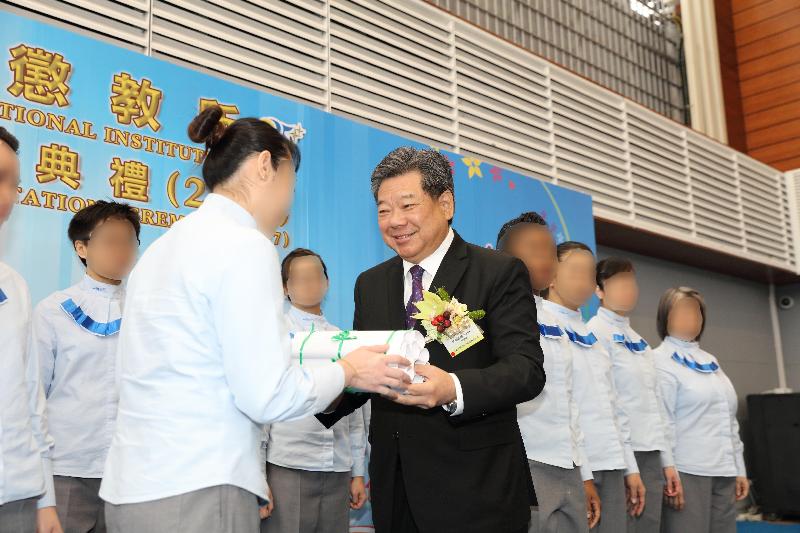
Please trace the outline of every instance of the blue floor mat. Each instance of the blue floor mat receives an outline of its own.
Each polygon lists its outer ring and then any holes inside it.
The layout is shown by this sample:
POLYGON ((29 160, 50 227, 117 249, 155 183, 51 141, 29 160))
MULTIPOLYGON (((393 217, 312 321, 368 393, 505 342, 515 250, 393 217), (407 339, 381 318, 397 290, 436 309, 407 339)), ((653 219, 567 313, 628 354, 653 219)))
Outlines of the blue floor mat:
POLYGON ((737 533, 800 533, 800 523, 786 523, 764 522, 737 522, 737 533))

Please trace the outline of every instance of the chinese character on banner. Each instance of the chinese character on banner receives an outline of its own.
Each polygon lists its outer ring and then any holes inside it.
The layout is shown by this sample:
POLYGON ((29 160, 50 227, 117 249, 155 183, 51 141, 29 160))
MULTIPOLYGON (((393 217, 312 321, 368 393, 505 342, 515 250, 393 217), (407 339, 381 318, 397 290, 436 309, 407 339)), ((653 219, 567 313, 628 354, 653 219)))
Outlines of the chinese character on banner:
POLYGON ((149 125, 153 131, 157 131, 162 127, 157 119, 163 95, 162 91, 153 87, 150 80, 143 78, 141 82, 134 79, 128 73, 115 74, 113 78, 111 104, 111 110, 117 117, 118 123, 130 125, 132 121, 139 128, 149 125))
POLYGON ((138 161, 121 161, 119 157, 114 157, 110 166, 114 174, 109 181, 113 188, 113 196, 117 198, 145 202, 149 201, 150 170, 148 166, 138 161))
POLYGON ((199 108, 200 112, 209 107, 216 105, 220 107, 224 114, 220 121, 226 127, 232 123, 235 119, 230 115, 238 115, 240 112, 238 106, 231 104, 223 104, 215 99, 211 99, 201 98, 199 108))
POLYGON ((13 95, 18 97, 22 95, 26 100, 45 105, 51 105, 55 102, 61 107, 68 105, 67 95, 70 90, 66 82, 71 72, 72 66, 64 60, 62 55, 44 50, 40 48, 30 48, 22 44, 10 50, 12 58, 8 63, 13 74, 13 81, 7 90, 13 95))
POLYGON ((40 154, 39 161, 36 166, 36 175, 38 183, 47 183, 60 180, 74 190, 80 186, 79 157, 77 153, 71 151, 68 146, 60 145, 55 143, 40 146, 40 154))

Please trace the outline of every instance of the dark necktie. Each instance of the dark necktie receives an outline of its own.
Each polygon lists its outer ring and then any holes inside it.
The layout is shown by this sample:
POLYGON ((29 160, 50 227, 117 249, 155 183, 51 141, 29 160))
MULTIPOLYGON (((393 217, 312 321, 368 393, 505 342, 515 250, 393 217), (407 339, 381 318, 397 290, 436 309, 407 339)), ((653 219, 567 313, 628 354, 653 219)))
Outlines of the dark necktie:
POLYGON ((406 306, 406 325, 407 329, 412 329, 415 327, 417 320, 411 317, 418 312, 415 303, 421 301, 423 298, 423 293, 422 278, 425 271, 420 265, 415 265, 411 267, 410 271, 412 278, 411 296, 406 306))

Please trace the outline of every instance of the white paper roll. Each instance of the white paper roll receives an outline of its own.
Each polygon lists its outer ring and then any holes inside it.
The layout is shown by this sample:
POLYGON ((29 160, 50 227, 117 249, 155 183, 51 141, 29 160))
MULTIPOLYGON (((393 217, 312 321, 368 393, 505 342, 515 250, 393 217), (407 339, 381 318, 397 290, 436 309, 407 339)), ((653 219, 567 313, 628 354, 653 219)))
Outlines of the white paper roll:
POLYGON ((414 383, 421 383, 424 378, 415 374, 413 364, 426 364, 429 360, 429 353, 425 346, 424 336, 416 330, 400 330, 398 331, 316 331, 294 332, 292 339, 292 353, 293 363, 305 366, 327 364, 333 363, 353 350, 362 347, 388 344, 389 348, 386 354, 403 356, 411 362, 412 366, 406 371, 414 383))

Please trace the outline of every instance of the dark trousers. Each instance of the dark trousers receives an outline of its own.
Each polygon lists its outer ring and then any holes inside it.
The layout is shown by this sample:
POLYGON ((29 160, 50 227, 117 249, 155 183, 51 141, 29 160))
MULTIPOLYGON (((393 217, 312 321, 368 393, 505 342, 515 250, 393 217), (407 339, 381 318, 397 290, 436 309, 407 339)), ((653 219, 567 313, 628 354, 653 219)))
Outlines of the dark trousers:
MULTIPOLYGON (((414 520, 408 501, 400 462, 398 461, 396 467, 394 489, 394 495, 392 509, 392 516, 391 533, 419 533, 419 530, 414 520)), ((385 533, 379 532, 376 529, 376 533, 385 533)))
MULTIPOLYGON (((391 528, 391 532, 385 532, 376 530, 376 533, 421 533, 415 521, 408 502, 406 489, 399 460, 396 467, 395 476, 391 528)), ((518 531, 508 533, 527 533, 528 529, 526 527, 518 531)))

